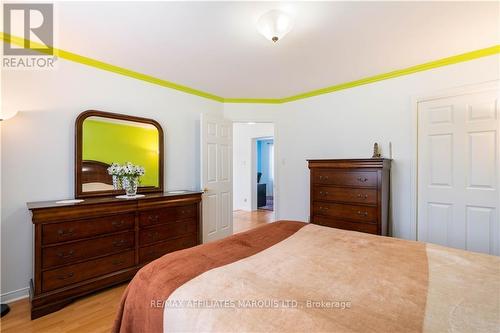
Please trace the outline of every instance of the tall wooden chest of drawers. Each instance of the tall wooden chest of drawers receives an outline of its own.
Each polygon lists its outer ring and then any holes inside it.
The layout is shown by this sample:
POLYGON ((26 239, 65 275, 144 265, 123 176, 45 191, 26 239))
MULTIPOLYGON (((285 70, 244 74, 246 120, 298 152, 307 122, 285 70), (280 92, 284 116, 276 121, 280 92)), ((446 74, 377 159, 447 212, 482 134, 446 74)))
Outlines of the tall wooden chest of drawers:
POLYGON ((363 232, 380 235, 388 235, 389 189, 389 182, 391 161, 387 159, 331 159, 327 160, 308 160, 310 172, 310 222, 325 226, 363 232))
POLYGON ((184 194, 171 194, 167 193, 149 194, 137 199, 118 199, 114 197, 90 198, 76 204, 58 203, 53 201, 28 203, 28 207, 32 213, 32 221, 34 225, 34 277, 31 283, 31 319, 39 317, 59 309, 78 297, 131 279, 139 268, 167 253, 200 244, 200 214, 201 192, 189 192, 184 194))

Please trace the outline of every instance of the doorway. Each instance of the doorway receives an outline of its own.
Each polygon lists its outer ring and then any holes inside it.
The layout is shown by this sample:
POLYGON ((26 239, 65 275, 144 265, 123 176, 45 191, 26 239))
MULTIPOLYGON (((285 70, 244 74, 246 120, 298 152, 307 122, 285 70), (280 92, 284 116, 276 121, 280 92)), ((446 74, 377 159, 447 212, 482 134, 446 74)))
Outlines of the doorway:
POLYGON ((276 207, 275 202, 276 185, 275 178, 275 146, 274 123, 234 122, 233 127, 233 210, 234 232, 274 221, 276 207), (243 220, 241 228, 236 224, 243 220))
POLYGON ((256 183, 257 188, 256 195, 257 195, 256 202, 257 209, 270 211, 274 211, 274 137, 269 138, 255 139, 256 149, 256 157, 254 163, 256 163, 257 176, 256 183))

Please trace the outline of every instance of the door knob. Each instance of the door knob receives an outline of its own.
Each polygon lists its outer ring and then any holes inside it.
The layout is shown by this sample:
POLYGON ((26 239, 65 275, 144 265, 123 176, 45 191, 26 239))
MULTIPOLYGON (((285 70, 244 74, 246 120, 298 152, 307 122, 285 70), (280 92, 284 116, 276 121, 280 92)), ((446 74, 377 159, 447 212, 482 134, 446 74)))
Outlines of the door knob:
POLYGON ((209 190, 206 186, 203 190, 204 193, 208 192, 209 190))

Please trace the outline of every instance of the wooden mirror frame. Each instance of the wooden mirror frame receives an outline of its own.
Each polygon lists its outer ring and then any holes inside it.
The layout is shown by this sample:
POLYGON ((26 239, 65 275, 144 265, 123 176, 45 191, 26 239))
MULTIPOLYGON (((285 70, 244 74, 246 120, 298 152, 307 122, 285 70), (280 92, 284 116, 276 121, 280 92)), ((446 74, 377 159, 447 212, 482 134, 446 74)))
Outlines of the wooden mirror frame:
POLYGON ((164 134, 161 125, 156 121, 152 119, 113 113, 94 110, 88 110, 81 113, 77 118, 75 122, 75 191, 75 198, 84 198, 106 196, 126 194, 124 190, 107 190, 87 192, 83 192, 82 183, 82 167, 83 163, 82 156, 82 149, 83 123, 87 118, 95 116, 121 120, 143 123, 152 125, 156 127, 158 131, 159 147, 159 181, 157 187, 139 187, 137 193, 156 193, 165 191, 163 182, 164 178, 164 134))

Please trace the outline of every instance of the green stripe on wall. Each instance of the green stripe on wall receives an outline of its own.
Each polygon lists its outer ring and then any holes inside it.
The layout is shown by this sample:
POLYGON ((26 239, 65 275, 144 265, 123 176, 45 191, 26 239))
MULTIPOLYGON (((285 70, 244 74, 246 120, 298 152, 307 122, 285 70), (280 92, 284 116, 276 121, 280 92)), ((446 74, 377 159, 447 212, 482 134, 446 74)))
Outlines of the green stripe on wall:
POLYGON ((298 100, 333 92, 380 81, 398 77, 432 69, 475 59, 500 53, 500 45, 496 45, 491 47, 470 52, 445 58, 406 68, 353 81, 320 89, 309 92, 288 97, 281 100, 284 103, 298 100))
MULTIPOLYGON (((103 70, 126 76, 154 84, 184 92, 190 94, 221 102, 223 102, 224 98, 205 92, 185 86, 134 71, 97 60, 59 49, 55 48, 53 55, 59 58, 94 67, 103 70)), ((8 43, 24 47, 24 42, 30 42, 33 48, 46 48, 45 45, 23 39, 23 38, 12 36, 2 32, 1 39, 8 43)), ((39 51, 42 53, 50 54, 48 50, 47 52, 39 51)))
MULTIPOLYGON (((87 57, 59 49, 54 48, 54 55, 60 58, 133 78, 172 89, 224 103, 245 103, 268 104, 281 104, 346 89, 402 76, 441 67, 493 55, 500 53, 500 44, 490 47, 449 57, 402 69, 332 86, 312 91, 283 98, 225 98, 185 86, 144 74, 87 57)), ((28 41, 20 37, 12 36, 2 32, 1 39, 6 42, 24 47, 25 43, 30 42, 33 47, 45 48, 45 46, 36 42, 28 41)))

